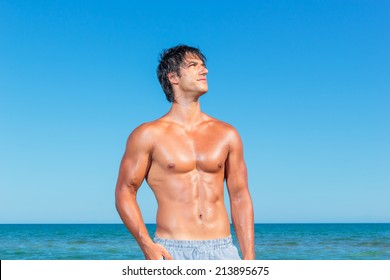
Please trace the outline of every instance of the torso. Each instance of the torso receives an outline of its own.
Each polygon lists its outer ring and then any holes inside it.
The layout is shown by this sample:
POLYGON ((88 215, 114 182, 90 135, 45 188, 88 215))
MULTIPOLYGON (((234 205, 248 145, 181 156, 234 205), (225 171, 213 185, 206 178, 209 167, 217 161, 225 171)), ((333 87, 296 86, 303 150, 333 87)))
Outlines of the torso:
POLYGON ((155 194, 158 204, 156 236, 163 238, 183 240, 196 239, 200 240, 221 238, 230 235, 230 224, 224 201, 224 187, 225 165, 229 152, 229 132, 230 126, 215 119, 209 117, 191 130, 187 130, 183 127, 175 123, 161 119, 151 123, 150 129, 154 139, 149 168, 146 178, 149 185, 155 194))

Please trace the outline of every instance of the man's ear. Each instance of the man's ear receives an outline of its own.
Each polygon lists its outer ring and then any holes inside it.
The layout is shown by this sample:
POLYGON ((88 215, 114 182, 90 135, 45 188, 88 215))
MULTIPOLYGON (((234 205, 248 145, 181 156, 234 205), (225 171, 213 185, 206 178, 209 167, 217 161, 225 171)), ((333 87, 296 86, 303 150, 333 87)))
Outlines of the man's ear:
POLYGON ((177 74, 178 73, 172 72, 170 73, 168 73, 168 79, 172 85, 174 84, 178 84, 179 80, 179 78, 177 74))

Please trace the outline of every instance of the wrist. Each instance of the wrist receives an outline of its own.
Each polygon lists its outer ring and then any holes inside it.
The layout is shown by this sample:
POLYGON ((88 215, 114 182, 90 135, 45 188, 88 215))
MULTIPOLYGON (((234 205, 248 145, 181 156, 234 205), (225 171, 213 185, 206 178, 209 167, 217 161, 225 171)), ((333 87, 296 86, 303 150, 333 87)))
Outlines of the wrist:
POLYGON ((146 247, 148 247, 155 243, 153 241, 151 238, 148 233, 139 233, 137 240, 141 248, 146 247))
POLYGON ((243 260, 255 260, 255 253, 253 252, 249 253, 243 255, 243 260))

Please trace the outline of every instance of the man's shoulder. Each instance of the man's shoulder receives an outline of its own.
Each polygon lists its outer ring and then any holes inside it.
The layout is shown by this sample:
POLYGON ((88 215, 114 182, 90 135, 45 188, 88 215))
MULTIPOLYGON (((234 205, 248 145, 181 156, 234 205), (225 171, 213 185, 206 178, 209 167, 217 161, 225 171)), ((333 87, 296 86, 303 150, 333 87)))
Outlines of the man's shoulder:
POLYGON ((209 128, 215 135, 218 135, 224 137, 230 144, 234 145, 234 143, 240 143, 241 141, 241 137, 237 129, 232 125, 231 124, 221 120, 211 117, 210 117, 209 121, 208 121, 210 125, 209 128))
POLYGON ((127 144, 130 147, 135 147, 138 149, 142 149, 146 147, 149 148, 153 147, 156 141, 162 133, 161 134, 161 129, 159 124, 154 121, 150 121, 152 122, 147 122, 143 123, 138 126, 132 131, 128 137, 127 144))
POLYGON ((226 132, 236 133, 237 132, 236 128, 232 125, 228 123, 213 117, 207 116, 209 117, 208 122, 213 128, 218 129, 224 130, 226 132))
POLYGON ((157 133, 163 128, 163 124, 157 120, 152 121, 143 123, 134 129, 131 135, 145 136, 157 133))

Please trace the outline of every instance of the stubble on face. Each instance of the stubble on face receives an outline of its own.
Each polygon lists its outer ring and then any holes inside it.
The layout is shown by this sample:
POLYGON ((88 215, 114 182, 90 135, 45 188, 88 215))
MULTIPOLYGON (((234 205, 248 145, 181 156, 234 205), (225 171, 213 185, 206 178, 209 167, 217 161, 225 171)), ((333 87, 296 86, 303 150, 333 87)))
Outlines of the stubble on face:
POLYGON ((208 90, 207 76, 208 71, 204 62, 196 55, 192 54, 188 54, 185 58, 181 67, 185 71, 188 76, 190 76, 194 83, 194 87, 198 88, 199 91, 203 94, 207 92, 208 90))

